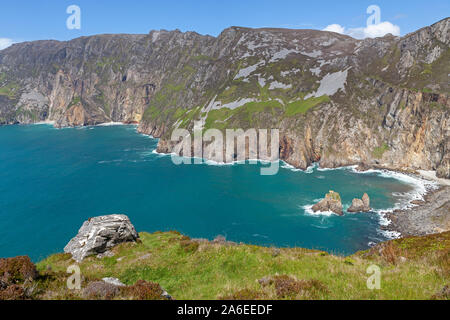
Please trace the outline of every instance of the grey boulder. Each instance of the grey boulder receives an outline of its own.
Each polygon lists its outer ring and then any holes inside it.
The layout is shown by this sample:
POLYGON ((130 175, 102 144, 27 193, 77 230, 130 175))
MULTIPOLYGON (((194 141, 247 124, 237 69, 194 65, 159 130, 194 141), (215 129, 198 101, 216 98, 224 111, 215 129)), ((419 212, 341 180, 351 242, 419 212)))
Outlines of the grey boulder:
POLYGON ((370 202, 370 198, 367 193, 365 193, 362 199, 353 199, 352 204, 352 205, 347 211, 351 213, 364 212, 369 212, 371 211, 370 202))
POLYGON ((110 215, 99 217, 91 218, 83 224, 78 233, 78 235, 69 242, 64 249, 64 253, 70 253, 75 261, 80 262, 88 256, 101 254, 107 252, 108 250, 121 243, 128 242, 134 242, 140 237, 127 216, 123 215, 110 215))

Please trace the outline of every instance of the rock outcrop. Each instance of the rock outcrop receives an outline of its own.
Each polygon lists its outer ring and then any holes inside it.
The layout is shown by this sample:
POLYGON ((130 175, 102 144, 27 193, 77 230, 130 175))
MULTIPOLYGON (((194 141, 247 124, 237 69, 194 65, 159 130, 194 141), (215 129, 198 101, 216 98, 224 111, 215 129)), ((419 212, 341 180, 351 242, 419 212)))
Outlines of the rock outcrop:
POLYGON ((312 210, 315 212, 326 212, 330 211, 333 212, 338 215, 343 215, 343 207, 340 195, 334 191, 330 191, 326 196, 325 199, 321 200, 320 202, 313 206, 312 210))
POLYGON ((125 242, 135 242, 139 237, 134 227, 127 216, 123 215, 110 215, 92 218, 91 218, 83 224, 76 237, 71 240, 64 249, 64 252, 72 255, 73 259, 79 262, 91 255, 96 255, 104 253, 118 244, 125 242))
POLYGON ((399 232, 404 237, 421 235, 428 235, 438 233, 446 232, 450 230, 450 186, 442 186, 441 188, 425 195, 425 202, 418 206, 405 210, 396 210, 393 212, 386 212, 385 216, 392 222, 385 228, 389 231, 399 232))
POLYGON ((351 213, 362 212, 367 212, 371 211, 370 202, 370 198, 366 192, 361 199, 353 199, 351 207, 347 210, 347 211, 351 213))

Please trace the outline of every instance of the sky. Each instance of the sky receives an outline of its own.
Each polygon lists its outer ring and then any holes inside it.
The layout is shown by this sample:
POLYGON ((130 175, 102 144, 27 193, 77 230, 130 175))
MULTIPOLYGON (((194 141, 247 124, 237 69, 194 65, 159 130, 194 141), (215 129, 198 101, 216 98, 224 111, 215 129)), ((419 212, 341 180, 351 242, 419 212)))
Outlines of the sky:
POLYGON ((146 33, 155 29, 190 31, 217 36, 224 29, 231 26, 258 27, 270 27, 326 30, 348 34, 356 38, 374 37, 386 34, 403 35, 429 25, 450 16, 450 0, 397 0, 393 1, 377 0, 322 0, 318 1, 304 0, 123 0, 18 0, 12 1, 0 0, 0 50, 16 42, 53 39, 58 40, 68 40, 82 36, 109 33, 146 33), (68 29, 66 21, 72 15, 65 12, 71 4, 80 7, 80 29, 68 29), (367 19, 375 13, 367 14, 367 8, 371 5, 377 5, 380 9, 380 19, 372 21, 372 25, 367 26, 367 19))

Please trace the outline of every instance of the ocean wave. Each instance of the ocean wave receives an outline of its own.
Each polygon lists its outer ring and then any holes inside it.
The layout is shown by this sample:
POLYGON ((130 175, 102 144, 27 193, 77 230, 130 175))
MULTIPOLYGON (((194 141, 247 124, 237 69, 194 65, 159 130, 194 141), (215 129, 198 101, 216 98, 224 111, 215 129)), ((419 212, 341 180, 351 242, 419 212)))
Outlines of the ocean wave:
POLYGON ((156 155, 160 157, 166 157, 171 156, 171 154, 161 153, 158 152, 157 149, 154 149, 154 150, 150 152, 154 155, 156 155))
POLYGON ((122 159, 117 159, 115 160, 107 160, 99 161, 98 164, 102 164, 115 163, 119 163, 125 161, 122 159))
POLYGON ((353 165, 354 166, 347 166, 336 168, 320 168, 318 164, 317 166, 317 171, 322 172, 330 171, 341 170, 354 170, 356 171, 357 166, 353 165))
POLYGON ((365 171, 360 172, 355 169, 353 171, 360 174, 376 174, 381 177, 388 178, 392 178, 407 184, 414 186, 415 192, 415 198, 410 200, 423 200, 424 195, 430 191, 438 188, 438 183, 433 181, 427 180, 417 176, 409 174, 392 171, 379 169, 372 169, 365 171))
POLYGON ((45 125, 54 126, 56 122, 54 121, 40 121, 42 122, 37 122, 31 125, 45 125))
POLYGON ((377 230, 378 232, 386 238, 390 240, 392 240, 397 239, 401 237, 401 233, 395 231, 381 230, 377 230))
POLYGON ((327 217, 331 216, 336 215, 335 213, 331 211, 321 212, 322 211, 314 212, 312 209, 312 207, 315 205, 306 205, 302 207, 304 210, 306 214, 313 216, 327 216, 327 217))
POLYGON ((315 163, 307 168, 306 170, 301 170, 303 169, 296 168, 293 166, 284 161, 281 161, 282 166, 281 167, 281 168, 289 170, 293 172, 301 172, 309 174, 315 173, 314 172, 318 165, 315 163))
MULTIPOLYGON (((394 193, 392 194, 397 200, 392 208, 373 210, 379 216, 379 224, 384 227, 389 226, 392 222, 387 218, 387 213, 391 213, 397 210, 406 210, 418 206, 411 203, 414 200, 423 201, 426 194, 431 191, 435 190, 439 187, 437 182, 432 181, 421 178, 421 177, 409 174, 386 170, 380 169, 370 169, 366 171, 357 171, 355 167, 352 171, 359 174, 375 174, 381 177, 395 179, 414 188, 411 191, 402 193, 394 193)), ((388 239, 395 239, 401 236, 399 232, 383 230, 378 230, 378 232, 388 239)))
POLYGON ((265 239, 269 239, 269 237, 264 235, 258 234, 253 234, 252 237, 261 238, 265 239))
POLYGON ((122 122, 110 122, 108 123, 104 123, 96 125, 96 126, 101 127, 116 126, 120 126, 127 125, 122 122))
POLYGON ((311 224, 312 227, 320 229, 329 229, 333 226, 330 225, 330 226, 319 225, 311 224))

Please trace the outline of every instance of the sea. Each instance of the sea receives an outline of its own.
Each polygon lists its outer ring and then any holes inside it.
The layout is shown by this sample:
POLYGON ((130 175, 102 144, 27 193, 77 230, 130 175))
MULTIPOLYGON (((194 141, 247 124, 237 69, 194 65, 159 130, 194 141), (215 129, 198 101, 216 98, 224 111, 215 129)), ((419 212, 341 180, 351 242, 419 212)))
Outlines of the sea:
POLYGON ((91 217, 113 214, 126 214, 139 232, 151 232, 176 230, 192 238, 213 239, 220 235, 233 242, 273 247, 298 247, 321 250, 340 255, 349 255, 361 250, 366 250, 377 243, 399 236, 395 233, 381 230, 390 222, 384 217, 383 212, 405 207, 414 199, 421 199, 429 186, 427 182, 416 177, 393 172, 372 170, 360 174, 352 167, 324 171, 315 165, 302 172, 282 162, 278 175, 262 176, 259 169, 267 164, 238 163, 225 165, 210 162, 194 165, 176 165, 171 156, 156 153, 158 140, 138 133, 136 125, 114 125, 57 129, 48 124, 0 126, 0 257, 27 255, 37 262, 52 254, 62 252, 69 240, 76 235, 83 222, 91 217), (365 192, 369 194, 373 211, 368 213, 346 214, 342 217, 329 212, 314 214, 311 209, 330 189, 340 193, 345 209, 350 206, 353 198, 361 198, 365 192))

